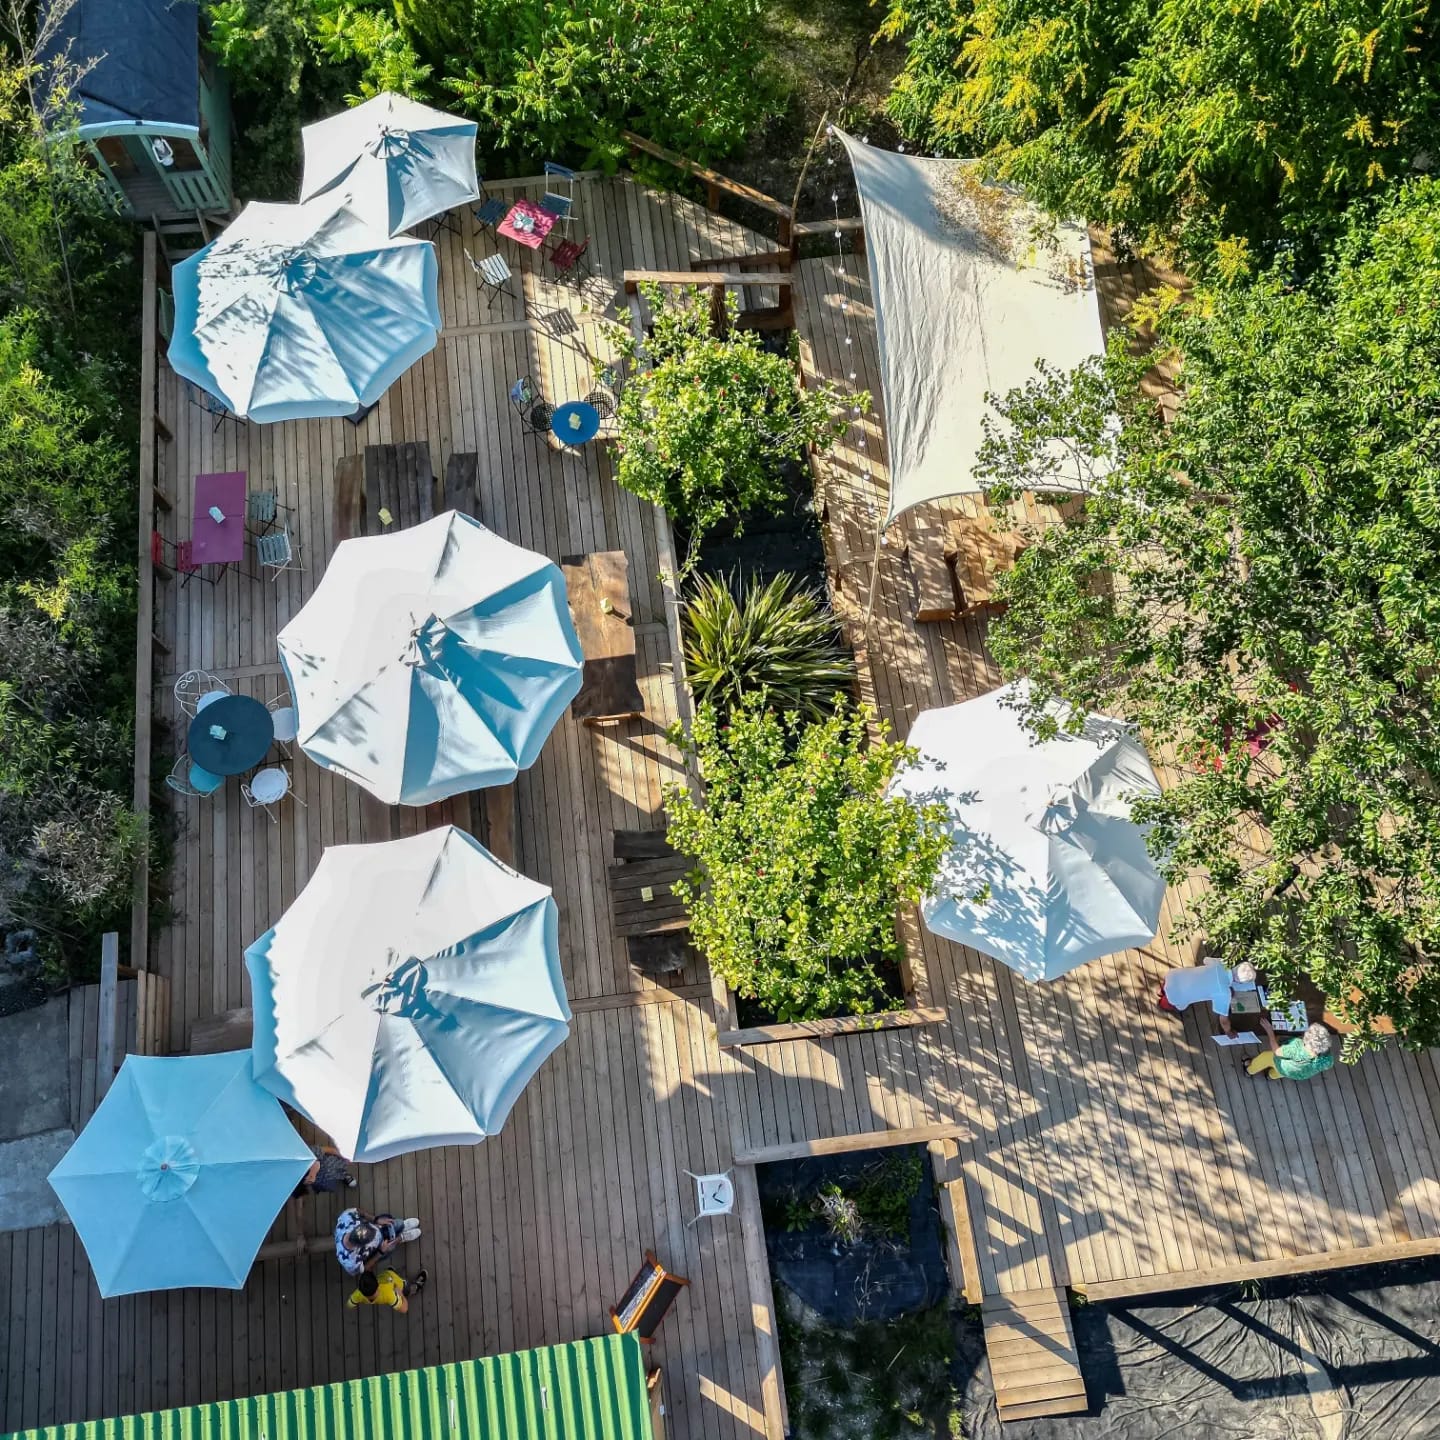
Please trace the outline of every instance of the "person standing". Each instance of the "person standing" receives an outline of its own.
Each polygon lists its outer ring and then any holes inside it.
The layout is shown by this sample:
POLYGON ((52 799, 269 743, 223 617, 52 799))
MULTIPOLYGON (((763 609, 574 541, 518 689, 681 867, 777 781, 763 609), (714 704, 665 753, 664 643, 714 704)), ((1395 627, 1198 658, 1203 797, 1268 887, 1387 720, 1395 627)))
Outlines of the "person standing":
POLYGON ((1273 1026, 1268 1019, 1262 1018, 1261 1025, 1270 1042, 1271 1049, 1256 1056, 1246 1068, 1251 1076, 1266 1074, 1270 1080, 1307 1080, 1323 1073, 1334 1066, 1333 1037, 1323 1024, 1313 1023, 1299 1036, 1279 1046, 1273 1026))
POLYGON ((407 1281, 394 1270, 387 1268, 376 1272, 365 1272, 359 1276, 356 1288, 347 1300, 347 1307, 353 1309, 363 1306, 386 1306, 403 1314, 408 1312, 410 1299, 423 1289, 428 1280, 428 1271, 421 1269, 413 1281, 407 1281))
POLYGON ((1170 970, 1160 989, 1157 1002, 1162 1011, 1179 1013, 1196 1003, 1209 1003, 1225 1035, 1234 1034, 1229 1018, 1232 996, 1236 991, 1255 991, 1258 987, 1258 976, 1254 965, 1243 961, 1232 970, 1219 961, 1212 961, 1196 966, 1185 966, 1170 970))
POLYGON ((334 1227, 334 1240, 337 1259, 346 1273, 357 1277, 373 1269, 399 1245, 421 1238, 419 1219, 412 1217, 400 1220, 391 1215, 372 1216, 356 1207, 341 1212, 334 1227))

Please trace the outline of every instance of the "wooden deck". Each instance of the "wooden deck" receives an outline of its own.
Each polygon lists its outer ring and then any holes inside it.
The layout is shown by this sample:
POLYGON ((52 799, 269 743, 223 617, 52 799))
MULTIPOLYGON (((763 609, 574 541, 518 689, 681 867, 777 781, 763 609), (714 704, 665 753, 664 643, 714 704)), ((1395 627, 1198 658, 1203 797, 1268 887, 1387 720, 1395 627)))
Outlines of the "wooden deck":
MULTIPOLYGON (((750 1052, 746 1112, 751 1133, 776 1143, 876 1124, 911 1126, 964 1122, 949 1172, 969 1217, 980 1296, 1077 1286, 1093 1296, 1147 1293, 1213 1280, 1440 1251, 1440 1070, 1435 1053, 1411 1057, 1390 1049, 1307 1084, 1267 1085, 1244 1076, 1245 1050, 1213 1046, 1208 1016, 1164 1017, 1152 1002, 1165 970, 1190 958, 1165 942, 1176 897, 1170 896, 1155 943, 1087 965, 1049 985, 1029 985, 996 961, 910 926, 918 1003, 945 1008, 946 1023, 842 1040, 769 1045, 750 1052)), ((861 691, 903 740, 920 710, 978 696, 1001 682, 986 642, 984 613, 942 623, 916 623, 915 538, 938 520, 922 511, 909 533, 897 525, 880 553, 877 603, 868 638, 862 634, 878 514, 885 510, 884 414, 868 278, 862 256, 799 263, 797 318, 806 372, 843 380, 851 369, 876 406, 821 466, 836 601, 859 648, 861 691)), ((1101 253, 1097 281, 1108 317, 1124 313, 1136 277, 1101 253)))
MULTIPOLYGON (((163 363, 158 368, 162 483, 175 505, 159 522, 168 540, 189 535, 194 474, 240 468, 253 488, 277 488, 306 567, 272 579, 231 571, 217 583, 155 584, 157 775, 180 730, 171 691, 176 674, 193 666, 210 669, 236 690, 268 700, 284 688, 274 636, 310 595, 335 544, 337 463, 373 444, 425 441, 439 477, 456 451, 478 454, 478 513, 493 529, 552 558, 618 548, 628 555, 644 717, 592 729, 566 716, 515 791, 520 870, 553 887, 560 911, 562 960, 576 1017, 570 1038, 524 1093, 501 1137, 475 1148, 434 1150, 361 1170, 358 1204, 421 1216, 426 1236, 403 1259, 430 1268, 431 1286, 409 1316, 346 1314, 343 1278, 326 1255, 260 1264, 244 1292, 192 1291, 102 1302, 69 1226, 0 1235, 9 1300, 0 1305, 0 1430, 255 1393, 599 1334, 647 1248, 693 1282, 660 1330, 653 1358, 666 1369, 669 1434, 684 1440, 723 1440, 765 1433, 744 1241, 737 1220, 686 1225, 695 1212, 693 1172, 724 1170, 733 1149, 706 974, 693 963, 662 989, 632 969, 612 923, 606 880, 611 831, 660 825, 660 785, 683 773, 661 734, 676 712, 660 574, 668 544, 652 511, 614 485, 606 446, 567 453, 524 431, 507 398, 511 381, 528 372, 551 403, 581 397, 593 386, 588 355, 602 353, 597 322, 612 306, 624 268, 687 268, 692 259, 758 248, 755 237, 692 204, 617 180, 584 184, 575 233, 589 227, 598 279, 579 292, 538 275, 532 255, 506 249, 524 293, 486 307, 461 248, 488 254, 490 237, 441 235, 444 338, 357 429, 344 421, 214 427, 163 363)), ((152 934, 150 966, 171 980, 170 1050, 184 1052, 195 1023, 248 1001, 242 948, 284 913, 328 844, 403 836, 450 820, 470 828, 478 819, 468 798, 422 811, 389 809, 303 759, 294 766, 298 803, 282 803, 278 825, 246 808, 233 781, 210 801, 167 795, 176 829, 170 923, 152 934)), ((276 1228, 275 1236, 325 1233, 338 1206, 322 1197, 276 1228)))
MULTIPOLYGON (((506 393, 527 372, 551 401, 585 394, 600 314, 613 313, 624 269, 670 269, 774 246, 687 203, 619 180, 586 183, 580 208, 601 278, 580 297, 512 261, 525 291, 485 309, 456 236, 441 237, 445 337, 358 429, 344 422, 213 427, 161 364, 162 478, 176 505, 161 521, 167 537, 188 535, 194 473, 239 468, 290 506, 305 570, 270 578, 157 583, 155 717, 177 721, 169 689, 177 672, 198 665, 267 700, 282 688, 274 635, 311 592, 336 541, 336 480, 370 444, 424 441, 439 476, 455 453, 476 453, 479 515, 507 537, 554 557, 619 548, 628 555, 644 717, 593 729, 567 715, 515 792, 519 869, 554 888, 575 1025, 493 1141, 363 1168, 357 1202, 420 1215, 427 1233, 403 1258, 431 1269, 431 1285, 408 1317, 344 1312, 344 1285, 327 1255, 262 1263, 242 1293, 195 1291, 101 1302, 74 1233, 65 1225, 0 1235, 8 1300, 0 1304, 0 1430, 225 1398, 578 1338, 601 1330, 646 1248, 693 1281, 660 1329, 654 1357, 665 1368, 669 1433, 681 1440, 781 1435, 783 1400, 774 1376, 753 1162, 780 1153, 929 1140, 955 1221, 951 1247, 970 1299, 1018 1295, 1010 1309, 1044 1320, 1041 1293, 1075 1285, 1096 1296, 1440 1249, 1440 1079, 1434 1058, 1384 1053, 1305 1086, 1252 1083, 1191 1015, 1182 1023, 1157 1015, 1150 999, 1175 954, 1162 943, 1089 965, 1053 985, 1028 986, 1002 966, 907 923, 920 1023, 856 1031, 743 1032, 694 962, 662 988, 630 967, 605 883, 614 832, 660 826, 660 786, 684 771, 661 734, 677 708, 661 570, 669 562, 665 524, 614 484, 603 446, 566 454, 523 432, 506 393), (695 1173, 734 1165, 739 1214, 693 1225, 695 1173)), ((196 1024, 247 1001, 242 948, 284 913, 327 844, 390 838, 448 821, 479 827, 470 798, 420 811, 388 809, 302 759, 278 825, 245 808, 233 783, 210 801, 170 801, 177 832, 169 923, 151 936, 150 966, 171 981, 170 1049, 183 1052, 196 1024)), ((839 604, 857 634, 885 474, 865 482, 861 455, 883 456, 883 414, 863 260, 801 262, 796 296, 808 371, 858 377, 876 395, 876 414, 847 437, 823 473, 839 604), (849 298, 853 359, 842 365, 841 297, 849 298)), ((882 551, 876 621, 860 655, 862 690, 904 737, 919 710, 981 693, 998 683, 981 616, 917 626, 912 565, 898 544, 882 551)), ((275 1235, 323 1234, 337 1207, 313 1199, 275 1235)))

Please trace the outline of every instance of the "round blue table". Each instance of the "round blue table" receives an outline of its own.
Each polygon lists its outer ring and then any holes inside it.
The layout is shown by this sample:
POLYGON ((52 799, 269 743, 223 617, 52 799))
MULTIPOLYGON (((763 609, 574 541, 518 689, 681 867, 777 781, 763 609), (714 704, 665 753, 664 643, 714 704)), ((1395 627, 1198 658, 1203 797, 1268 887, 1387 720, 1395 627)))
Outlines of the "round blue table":
POLYGON ((554 410, 551 419, 552 432, 564 445, 577 446, 592 440, 598 432, 601 420, 598 408, 581 400, 558 405, 554 410))
POLYGON ((261 702, 249 696, 230 694, 208 703, 191 721, 188 730, 187 749, 193 763, 214 775, 229 776, 243 773, 259 764, 269 750, 274 738, 274 727, 270 712, 261 702))

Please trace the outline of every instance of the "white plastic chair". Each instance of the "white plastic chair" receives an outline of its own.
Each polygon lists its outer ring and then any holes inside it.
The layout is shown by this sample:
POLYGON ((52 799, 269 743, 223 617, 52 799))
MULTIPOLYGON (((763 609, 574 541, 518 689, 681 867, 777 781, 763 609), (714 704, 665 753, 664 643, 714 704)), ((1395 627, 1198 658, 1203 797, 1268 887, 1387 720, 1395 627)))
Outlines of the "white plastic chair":
POLYGON ((267 708, 271 714, 275 741, 287 758, 293 758, 288 746, 296 741, 298 733, 298 716, 291 696, 283 693, 267 703, 267 708))
POLYGON ((281 767, 276 766, 258 770, 249 780, 241 785, 241 792, 250 808, 263 808, 273 823, 279 823, 271 807, 281 801, 288 794, 292 794, 302 808, 308 808, 298 795, 294 795, 291 777, 288 771, 281 767))
POLYGON ((175 700, 182 713, 192 717, 207 705, 220 697, 231 693, 229 689, 220 679, 204 671, 192 670, 180 676, 174 687, 175 700))
POLYGON ((734 1211, 735 1193, 730 1171, 700 1175, 686 1170, 687 1174, 696 1181, 697 1199, 697 1213, 687 1224, 687 1228, 703 1218, 727 1215, 734 1211))

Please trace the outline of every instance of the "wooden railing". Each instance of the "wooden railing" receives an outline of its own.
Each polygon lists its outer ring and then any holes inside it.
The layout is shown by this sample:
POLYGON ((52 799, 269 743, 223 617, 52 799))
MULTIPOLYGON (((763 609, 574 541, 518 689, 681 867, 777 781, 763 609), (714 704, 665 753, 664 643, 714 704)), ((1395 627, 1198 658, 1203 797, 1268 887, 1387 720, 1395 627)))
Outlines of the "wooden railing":
POLYGON ((632 132, 624 131, 621 136, 633 149, 659 159, 702 183, 705 188, 708 208, 712 211, 718 210, 721 193, 728 194, 769 213, 776 219, 779 245, 788 251, 792 249, 793 211, 791 207, 760 191, 702 166, 681 155, 632 132))

